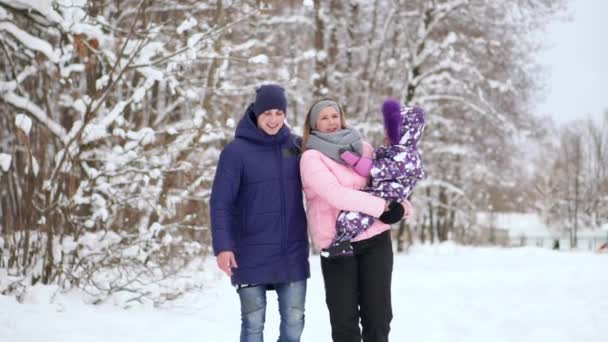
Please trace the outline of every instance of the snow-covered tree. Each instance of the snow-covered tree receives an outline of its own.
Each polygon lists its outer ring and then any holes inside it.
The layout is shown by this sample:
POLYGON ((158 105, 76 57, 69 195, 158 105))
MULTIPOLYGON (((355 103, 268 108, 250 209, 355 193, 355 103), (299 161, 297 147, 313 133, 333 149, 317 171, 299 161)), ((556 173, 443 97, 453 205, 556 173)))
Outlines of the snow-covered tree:
POLYGON ((548 167, 538 168, 536 176, 534 180, 538 191, 541 195, 537 200, 537 205, 544 220, 549 226, 562 233, 569 233, 572 240, 570 245, 577 246, 577 234, 580 229, 587 228, 598 228, 608 221, 608 204, 606 196, 608 192, 608 116, 601 123, 591 119, 575 121, 563 126, 554 136, 553 143, 544 146, 542 159, 540 164, 548 167))
POLYGON ((347 111, 348 124, 360 129, 372 143, 380 143, 383 132, 379 112, 382 101, 389 96, 424 107, 428 113, 427 131, 420 144, 429 178, 418 187, 413 198, 419 213, 411 228, 418 238, 474 240, 475 212, 495 205, 502 189, 514 187, 522 139, 535 129, 529 108, 539 83, 532 56, 538 44, 531 34, 562 11, 565 0, 521 0, 495 3, 480 0, 270 1, 127 0, 123 1, 73 0, 0 0, 0 207, 0 267, 15 279, 15 284, 58 283, 88 288, 95 297, 131 290, 142 271, 150 284, 171 274, 193 256, 208 251, 208 197, 219 151, 232 137, 234 128, 261 82, 278 82, 287 89, 289 104, 287 120, 297 134, 312 100, 327 96, 337 99, 347 111), (113 281, 100 282, 101 270, 115 270, 113 281))
MULTIPOLYGON (((7 58, 2 60, 3 79, 0 85, 0 105, 8 117, 3 117, 3 171, 1 180, 7 190, 2 199, 2 229, 3 241, 1 266, 27 283, 50 282, 86 286, 94 284, 99 295, 132 290, 133 277, 149 271, 139 282, 161 280, 195 254, 206 252, 207 231, 206 202, 218 150, 234 128, 234 120, 218 115, 210 97, 216 90, 215 80, 221 72, 216 62, 226 59, 217 46, 226 31, 260 13, 255 5, 224 8, 221 1, 211 4, 194 1, 127 1, 104 4, 98 1, 0 1, 0 43, 7 58), (114 279, 102 285, 94 276, 101 271, 112 271, 114 279)), ((229 99, 218 97, 217 105, 229 103, 229 99)))

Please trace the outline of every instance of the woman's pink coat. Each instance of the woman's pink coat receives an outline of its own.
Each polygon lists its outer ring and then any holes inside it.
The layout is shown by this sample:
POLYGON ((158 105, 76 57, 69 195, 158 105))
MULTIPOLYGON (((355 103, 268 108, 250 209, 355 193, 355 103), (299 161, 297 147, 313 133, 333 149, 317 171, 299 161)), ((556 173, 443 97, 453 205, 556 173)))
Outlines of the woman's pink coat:
MULTIPOLYGON (((300 163, 300 169, 303 187, 306 198, 308 224, 314 246, 319 249, 329 246, 336 233, 336 221, 340 210, 349 210, 364 213, 377 218, 384 212, 385 200, 358 190, 367 185, 368 179, 359 175, 349 166, 339 164, 316 150, 308 150, 303 153, 300 163)), ((357 236, 353 241, 364 240, 390 229, 389 225, 382 223, 376 219, 372 226, 366 231, 357 236)), ((371 158, 373 153, 372 147, 364 142, 363 156, 371 158)))

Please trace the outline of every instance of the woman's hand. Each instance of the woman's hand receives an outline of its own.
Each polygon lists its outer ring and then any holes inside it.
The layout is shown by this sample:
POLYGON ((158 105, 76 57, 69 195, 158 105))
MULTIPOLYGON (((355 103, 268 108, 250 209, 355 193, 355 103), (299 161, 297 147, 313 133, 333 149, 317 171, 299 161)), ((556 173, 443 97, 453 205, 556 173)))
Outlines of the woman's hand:
POLYGON ((216 260, 218 267, 225 273, 229 276, 233 276, 232 268, 237 268, 238 266, 233 252, 231 251, 222 251, 217 255, 216 260))
POLYGON ((414 214, 414 210, 413 207, 410 202, 407 199, 402 202, 401 203, 404 209, 404 215, 403 217, 408 220, 412 218, 414 214))

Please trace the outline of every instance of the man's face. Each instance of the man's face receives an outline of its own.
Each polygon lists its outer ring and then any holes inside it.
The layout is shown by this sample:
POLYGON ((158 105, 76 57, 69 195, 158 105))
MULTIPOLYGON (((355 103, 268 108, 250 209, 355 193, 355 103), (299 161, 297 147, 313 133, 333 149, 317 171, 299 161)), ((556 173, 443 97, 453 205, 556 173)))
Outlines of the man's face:
POLYGON ((282 127, 284 125, 285 115, 283 111, 276 109, 271 109, 273 110, 268 110, 260 114, 257 119, 257 124, 258 128, 265 132, 266 134, 271 135, 276 135, 282 127))

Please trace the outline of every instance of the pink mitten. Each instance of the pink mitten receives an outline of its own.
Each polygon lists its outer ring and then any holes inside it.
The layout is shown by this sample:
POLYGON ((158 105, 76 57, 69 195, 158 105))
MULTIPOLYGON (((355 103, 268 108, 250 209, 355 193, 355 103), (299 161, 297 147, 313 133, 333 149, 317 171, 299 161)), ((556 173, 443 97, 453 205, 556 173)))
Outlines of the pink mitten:
POLYGON ((349 150, 340 150, 340 156, 343 161, 347 164, 354 167, 359 161, 361 158, 361 156, 349 150))
POLYGON ((354 167, 355 171, 360 175, 365 177, 369 176, 371 168, 373 163, 372 159, 365 157, 361 157, 359 161, 354 167))
POLYGON ((359 175, 366 177, 369 175, 372 165, 372 160, 366 157, 362 157, 355 153, 351 151, 345 151, 340 154, 341 159, 345 161, 347 164, 352 166, 359 175))

